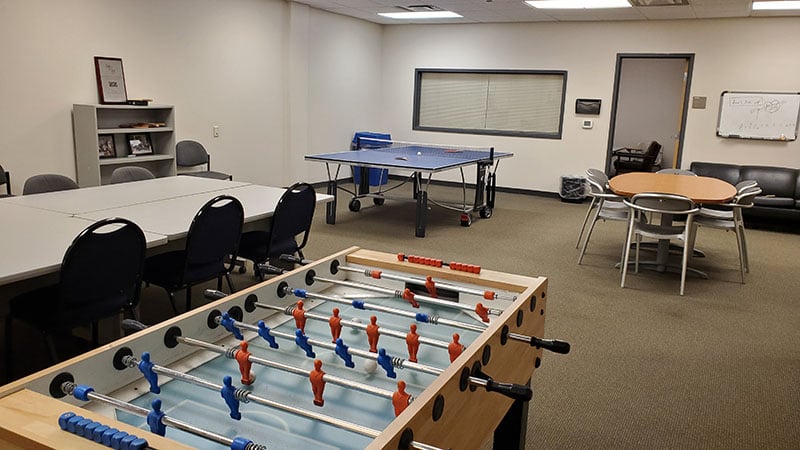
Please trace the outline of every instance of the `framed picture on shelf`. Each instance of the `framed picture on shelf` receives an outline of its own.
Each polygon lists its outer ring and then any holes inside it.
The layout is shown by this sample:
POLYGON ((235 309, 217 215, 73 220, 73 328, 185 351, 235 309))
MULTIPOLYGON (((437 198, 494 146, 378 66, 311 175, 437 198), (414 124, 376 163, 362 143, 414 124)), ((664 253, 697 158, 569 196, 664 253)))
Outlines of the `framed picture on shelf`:
POLYGON ((151 154, 153 153, 153 149, 149 133, 135 133, 133 134, 128 134, 127 139, 129 147, 130 155, 140 155, 151 154))
POLYGON ((127 99, 126 86, 121 58, 101 57, 95 55, 94 59, 97 85, 98 89, 99 101, 102 104, 127 104, 127 99))
POLYGON ((99 158, 111 158, 116 157, 116 151, 114 137, 113 135, 98 135, 98 142, 99 158))

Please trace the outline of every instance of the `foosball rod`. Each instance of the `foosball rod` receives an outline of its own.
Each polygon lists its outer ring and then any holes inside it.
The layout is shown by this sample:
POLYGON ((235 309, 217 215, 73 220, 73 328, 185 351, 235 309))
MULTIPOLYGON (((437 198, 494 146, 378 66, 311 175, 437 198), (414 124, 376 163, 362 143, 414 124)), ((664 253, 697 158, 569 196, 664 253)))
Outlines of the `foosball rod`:
MULTIPOLYGON (((340 419, 290 406, 258 396, 249 391, 237 387, 234 392, 234 398, 245 403, 252 402, 277 409, 287 412, 327 423, 336 427, 374 438, 380 433, 376 430, 360 425, 351 423, 340 419)), ((186 382, 218 392, 222 391, 224 386, 186 373, 177 371, 154 363, 151 367, 153 372, 161 374, 173 379, 186 382)), ((134 368, 138 366, 139 360, 132 356, 124 356, 122 362, 130 368, 134 368)))
MULTIPOLYGON (((415 363, 396 357, 392 357, 392 366, 398 368, 407 368, 416 371, 427 373, 436 376, 440 375, 443 371, 443 369, 423 364, 415 363)), ((368 351, 347 347, 347 352, 363 358, 378 361, 379 355, 368 351)), ((336 346, 328 342, 308 338, 307 342, 314 345, 330 350, 336 351, 336 346)), ((231 319, 230 324, 236 327, 258 332, 259 330, 258 326, 245 323, 231 319)), ((269 334, 295 342, 295 337, 290 334, 269 329, 269 334)), ((214 319, 217 323, 222 324, 223 316, 219 316, 214 319)))
MULTIPOLYGON (((143 417, 148 417, 151 411, 145 408, 102 394, 96 393, 91 387, 85 386, 80 386, 70 382, 64 382, 61 386, 62 391, 68 395, 72 395, 76 398, 83 401, 93 400, 110 405, 118 409, 143 417)), ((195 426, 162 414, 159 421, 164 425, 169 426, 207 439, 226 446, 233 448, 234 443, 240 444, 246 442, 244 450, 267 450, 266 446, 254 443, 249 440, 241 438, 232 439, 195 426)))
MULTIPOLYGON (((363 392, 390 399, 392 398, 393 392, 343 378, 337 377, 326 373, 323 377, 323 380, 332 384, 343 386, 363 392)), ((225 347, 188 337, 177 336, 176 339, 179 343, 201 348, 224 355, 230 359, 235 359, 235 353, 240 350, 234 347, 225 347)), ((309 371, 305 370, 289 365, 250 355, 248 359, 253 363, 303 376, 308 377, 309 371)))
MULTIPOLYGON (((347 351, 361 357, 374 360, 385 369, 390 377, 395 378, 391 368, 408 369, 437 376, 445 371, 442 369, 397 357, 393 357, 385 353, 385 349, 381 348, 377 354, 357 349, 348 348, 347 351), (384 363, 380 360, 384 356, 388 362, 384 363)), ((468 376, 467 381, 472 384, 485 387, 487 391, 496 392, 511 398, 529 400, 532 394, 529 387, 510 383, 496 382, 492 379, 473 376, 468 376)), ((229 318, 227 327, 239 327, 257 331, 259 327, 233 320, 229 318)), ((308 342, 315 343, 321 347, 335 350, 337 348, 329 343, 308 339, 308 342)), ((272 334, 287 339, 292 339, 290 334, 268 330, 272 334)), ((223 317, 219 316, 214 319, 219 324, 223 324, 223 317)), ((233 334, 238 338, 242 334, 236 329, 233 334)))
POLYGON ((375 310, 414 319, 423 323, 428 323, 436 325, 441 324, 477 332, 481 333, 486 330, 486 326, 479 326, 453 320, 442 318, 435 314, 416 313, 356 300, 349 300, 327 295, 312 293, 302 289, 294 289, 288 286, 284 292, 302 298, 318 299, 336 303, 349 305, 359 309, 375 310))
MULTIPOLYGON (((517 299, 517 295, 509 295, 489 290, 485 291, 452 284, 445 281, 423 278, 388 273, 375 269, 363 269, 341 265, 339 265, 338 269, 349 272, 362 274, 369 278, 394 280, 421 286, 426 287, 431 280, 436 287, 456 292, 480 296, 488 300, 503 299, 513 301, 517 299)), ((315 261, 300 258, 290 255, 280 255, 281 260, 302 265, 306 265, 315 261)), ((273 266, 265 265, 268 268, 273 266)))
POLYGON ((410 276, 406 276, 388 273, 375 269, 363 269, 341 265, 337 268, 347 272, 364 274, 368 278, 393 280, 425 287, 432 283, 435 287, 455 292, 479 296, 487 300, 503 299, 512 301, 516 300, 517 295, 508 295, 488 290, 484 291, 456 285, 442 281, 433 279, 433 277, 421 278, 410 276))
MULTIPOLYGON (((287 315, 292 316, 292 311, 297 307, 293 305, 283 307, 256 302, 255 301, 254 306, 258 307, 282 312, 287 315)), ((448 349, 449 343, 444 341, 420 336, 420 342, 433 346, 448 349)), ((405 340, 406 333, 381 326, 379 333, 405 340)), ((367 325, 363 323, 349 321, 343 318, 340 323, 348 327, 356 329, 366 330, 367 325)), ((324 322, 328 322, 329 318, 309 311, 305 311, 305 317, 324 322)))
POLYGON ((484 321, 488 321, 488 314, 494 315, 498 316, 502 314, 502 310, 491 308, 485 308, 486 315, 479 311, 484 306, 479 303, 474 307, 466 304, 450 301, 443 300, 428 296, 414 293, 408 289, 402 291, 364 283, 333 279, 315 276, 313 280, 317 281, 342 286, 350 287, 363 290, 385 294, 392 297, 405 299, 415 307, 418 307, 417 301, 428 304, 431 304, 451 309, 458 309, 478 314, 484 321))

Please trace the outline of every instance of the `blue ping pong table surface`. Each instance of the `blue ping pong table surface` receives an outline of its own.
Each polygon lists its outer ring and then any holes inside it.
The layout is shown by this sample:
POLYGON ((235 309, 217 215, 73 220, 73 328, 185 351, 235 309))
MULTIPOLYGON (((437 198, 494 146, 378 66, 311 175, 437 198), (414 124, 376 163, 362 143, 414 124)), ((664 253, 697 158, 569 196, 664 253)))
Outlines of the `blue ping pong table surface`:
MULTIPOLYGON (((489 151, 439 148, 414 145, 399 147, 391 147, 338 152, 309 155, 305 156, 306 160, 380 168, 397 168, 428 172, 437 172, 476 164, 482 161, 488 161, 491 156, 489 151)), ((493 159, 499 159, 513 156, 513 153, 503 152, 494 152, 493 159)))

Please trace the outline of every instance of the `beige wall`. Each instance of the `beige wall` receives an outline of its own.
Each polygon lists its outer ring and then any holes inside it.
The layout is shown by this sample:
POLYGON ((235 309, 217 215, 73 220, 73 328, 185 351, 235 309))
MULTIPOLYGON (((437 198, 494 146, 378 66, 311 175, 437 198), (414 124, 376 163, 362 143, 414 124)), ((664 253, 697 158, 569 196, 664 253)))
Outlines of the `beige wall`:
POLYGON ((800 21, 796 18, 769 19, 751 19, 593 23, 559 23, 404 26, 387 27, 384 33, 383 95, 385 108, 385 127, 398 139, 494 146, 498 150, 515 152, 514 159, 501 162, 498 185, 557 193, 561 174, 581 174, 589 167, 604 167, 608 139, 610 111, 617 53, 695 53, 691 96, 708 96, 708 107, 703 110, 689 109, 683 157, 684 168, 693 160, 732 162, 800 167, 800 143, 721 139, 715 136, 719 97, 722 90, 800 91, 800 58, 796 58, 796 43, 800 41, 800 21), (562 140, 492 137, 411 131, 413 75, 415 67, 529 69, 564 69, 568 71, 567 96, 562 140), (574 115, 575 98, 599 98, 603 100, 602 110, 591 130, 581 129, 582 116, 574 115))

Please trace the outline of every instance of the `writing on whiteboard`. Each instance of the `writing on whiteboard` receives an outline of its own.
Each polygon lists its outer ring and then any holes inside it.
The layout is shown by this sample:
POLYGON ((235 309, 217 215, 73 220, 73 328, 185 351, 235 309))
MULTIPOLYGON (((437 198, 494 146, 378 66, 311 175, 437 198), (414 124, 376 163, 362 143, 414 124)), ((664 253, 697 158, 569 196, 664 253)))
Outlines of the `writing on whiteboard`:
POLYGON ((800 108, 800 95, 796 94, 733 93, 727 92, 722 95, 718 128, 718 134, 723 137, 784 140, 795 139, 800 108))

